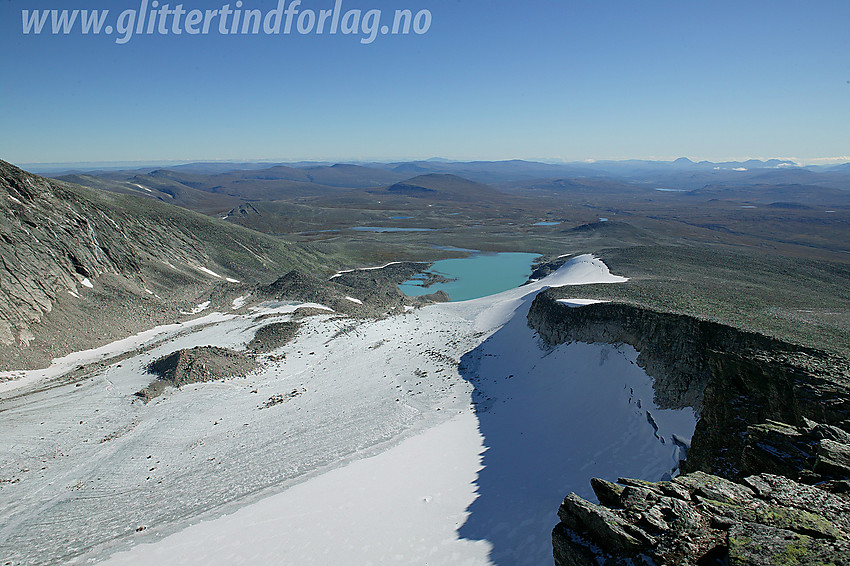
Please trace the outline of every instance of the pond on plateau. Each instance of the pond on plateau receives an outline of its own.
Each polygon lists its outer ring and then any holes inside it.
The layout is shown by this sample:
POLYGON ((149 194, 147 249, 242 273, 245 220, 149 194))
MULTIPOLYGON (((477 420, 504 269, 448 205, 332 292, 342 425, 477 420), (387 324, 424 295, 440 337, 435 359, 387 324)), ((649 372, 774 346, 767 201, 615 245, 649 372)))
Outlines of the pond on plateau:
POLYGON ((447 293, 453 302, 473 299, 491 295, 520 286, 525 283, 532 271, 531 266, 533 262, 540 255, 529 253, 496 253, 492 254, 478 254, 463 258, 436 261, 428 272, 441 276, 451 281, 434 284, 428 287, 423 287, 423 282, 428 279, 428 275, 419 275, 399 285, 400 289, 408 296, 419 296, 437 292, 441 290, 447 293))

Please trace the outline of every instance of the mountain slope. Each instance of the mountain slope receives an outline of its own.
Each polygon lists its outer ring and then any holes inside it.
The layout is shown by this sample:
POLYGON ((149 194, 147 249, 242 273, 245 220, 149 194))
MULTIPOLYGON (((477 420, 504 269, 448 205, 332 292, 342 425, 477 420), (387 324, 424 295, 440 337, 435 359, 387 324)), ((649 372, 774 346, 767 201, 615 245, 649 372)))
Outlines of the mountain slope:
POLYGON ((207 192, 191 187, 180 182, 166 177, 143 174, 135 175, 126 179, 114 179, 107 175, 99 176, 83 174, 74 174, 58 177, 59 180, 105 191, 140 196, 161 201, 204 213, 213 214, 242 203, 242 199, 232 196, 207 192))
POLYGON ((89 346, 138 330, 154 322, 173 321, 198 298, 217 286, 226 289, 275 277, 294 268, 323 269, 323 261, 315 251, 150 199, 99 191, 38 177, 0 160, 0 298, 0 369, 44 363, 57 354, 89 346))
POLYGON ((217 214, 246 201, 274 201, 316 196, 332 195, 342 190, 372 188, 394 183, 408 177, 403 174, 376 168, 347 164, 337 164, 330 166, 295 167, 280 165, 271 167, 230 170, 219 172, 208 171, 201 167, 181 167, 157 169, 149 172, 131 171, 115 171, 98 174, 72 174, 58 177, 62 180, 114 192, 138 194, 209 214, 217 214))

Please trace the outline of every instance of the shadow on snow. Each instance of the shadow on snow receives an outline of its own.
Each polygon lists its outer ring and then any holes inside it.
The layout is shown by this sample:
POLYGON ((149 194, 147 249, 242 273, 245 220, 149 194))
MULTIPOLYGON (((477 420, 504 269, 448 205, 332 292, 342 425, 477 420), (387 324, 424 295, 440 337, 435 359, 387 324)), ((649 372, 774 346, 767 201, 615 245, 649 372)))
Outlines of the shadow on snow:
POLYGON ((552 347, 545 345, 527 325, 527 312, 536 292, 526 296, 510 321, 479 346, 462 357, 459 370, 463 378, 474 384, 473 401, 485 447, 476 484, 477 499, 467 508, 468 517, 458 531, 460 538, 487 541, 492 545, 490 559, 499 566, 552 564, 551 530, 558 521, 557 510, 562 498, 571 491, 595 501, 589 482, 591 476, 614 480, 624 476, 656 480, 672 472, 679 455, 667 429, 681 437, 689 437, 693 429, 693 418, 653 409, 652 380, 635 364, 636 352, 628 346, 574 343, 552 347), (663 423, 657 432, 648 421, 663 423), (658 413, 670 413, 665 420, 658 413))

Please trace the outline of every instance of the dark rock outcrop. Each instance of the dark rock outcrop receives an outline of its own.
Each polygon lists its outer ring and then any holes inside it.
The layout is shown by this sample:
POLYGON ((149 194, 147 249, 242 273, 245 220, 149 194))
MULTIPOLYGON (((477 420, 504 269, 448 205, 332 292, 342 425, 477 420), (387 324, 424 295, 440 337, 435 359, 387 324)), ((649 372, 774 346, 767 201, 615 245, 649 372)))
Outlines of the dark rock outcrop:
POLYGON ((293 339, 302 325, 302 322, 292 321, 283 321, 266 325, 258 329, 254 337, 247 345, 247 349, 256 353, 265 353, 274 350, 283 346, 293 339))
POLYGON ((569 256, 548 261, 537 263, 532 266, 532 272, 528 280, 525 284, 529 284, 533 282, 541 279, 555 272, 569 260, 569 256))
POLYGON ((341 298, 338 293, 334 293, 323 280, 302 270, 292 270, 268 285, 258 287, 257 292, 259 297, 281 300, 294 300, 325 305, 332 308, 341 298))
POLYGON ((767 566, 785 564, 813 565, 850 564, 850 498, 798 483, 781 476, 762 474, 745 478, 743 485, 698 471, 672 480, 653 483, 623 478, 616 484, 594 478, 592 485, 602 505, 590 503, 573 494, 568 495, 558 511, 561 522, 553 532, 555 562, 560 566, 662 564, 689 566, 720 564, 767 566))
MULTIPOLYGON (((712 378, 705 390, 704 402, 684 471, 702 470, 734 479, 771 469, 766 459, 753 457, 758 449, 770 446, 778 436, 770 431, 772 421, 798 428, 816 450, 822 439, 816 437, 834 428, 850 429, 850 364, 846 359, 811 350, 792 351, 788 346, 777 350, 715 352, 712 358, 712 378)), ((774 455, 789 462, 798 456, 774 449, 774 455)), ((815 476, 811 476, 806 483, 821 481, 815 476)), ((789 474, 799 479, 806 479, 801 474, 789 474)))
POLYGON ((841 428, 804 419, 805 424, 801 426, 793 426, 783 423, 769 420, 764 423, 748 427, 745 438, 740 470, 745 474, 765 472, 784 476, 811 484, 832 480, 840 480, 850 477, 850 434, 841 428))
POLYGON ((241 352, 213 346, 201 346, 177 351, 152 362, 148 367, 148 371, 159 378, 150 385, 136 394, 147 402, 161 394, 167 386, 181 387, 188 384, 221 380, 236 377, 243 377, 258 367, 257 360, 241 352))

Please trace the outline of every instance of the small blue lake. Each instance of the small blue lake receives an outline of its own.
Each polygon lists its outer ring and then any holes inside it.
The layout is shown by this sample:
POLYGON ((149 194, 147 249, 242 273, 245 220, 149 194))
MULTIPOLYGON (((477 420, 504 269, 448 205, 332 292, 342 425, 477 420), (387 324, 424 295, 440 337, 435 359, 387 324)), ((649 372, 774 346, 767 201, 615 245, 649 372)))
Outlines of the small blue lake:
POLYGON ((352 227, 350 230, 364 232, 384 233, 401 232, 425 232, 432 231, 435 229, 427 228, 408 228, 386 227, 352 227))
POLYGON ((529 253, 499 253, 495 254, 479 254, 465 258, 441 260, 434 263, 430 271, 453 281, 435 284, 426 288, 422 286, 422 277, 402 283, 399 287, 407 296, 421 296, 442 290, 448 294, 452 302, 463 301, 487 296, 520 286, 526 282, 531 273, 531 264, 540 255, 529 253))

